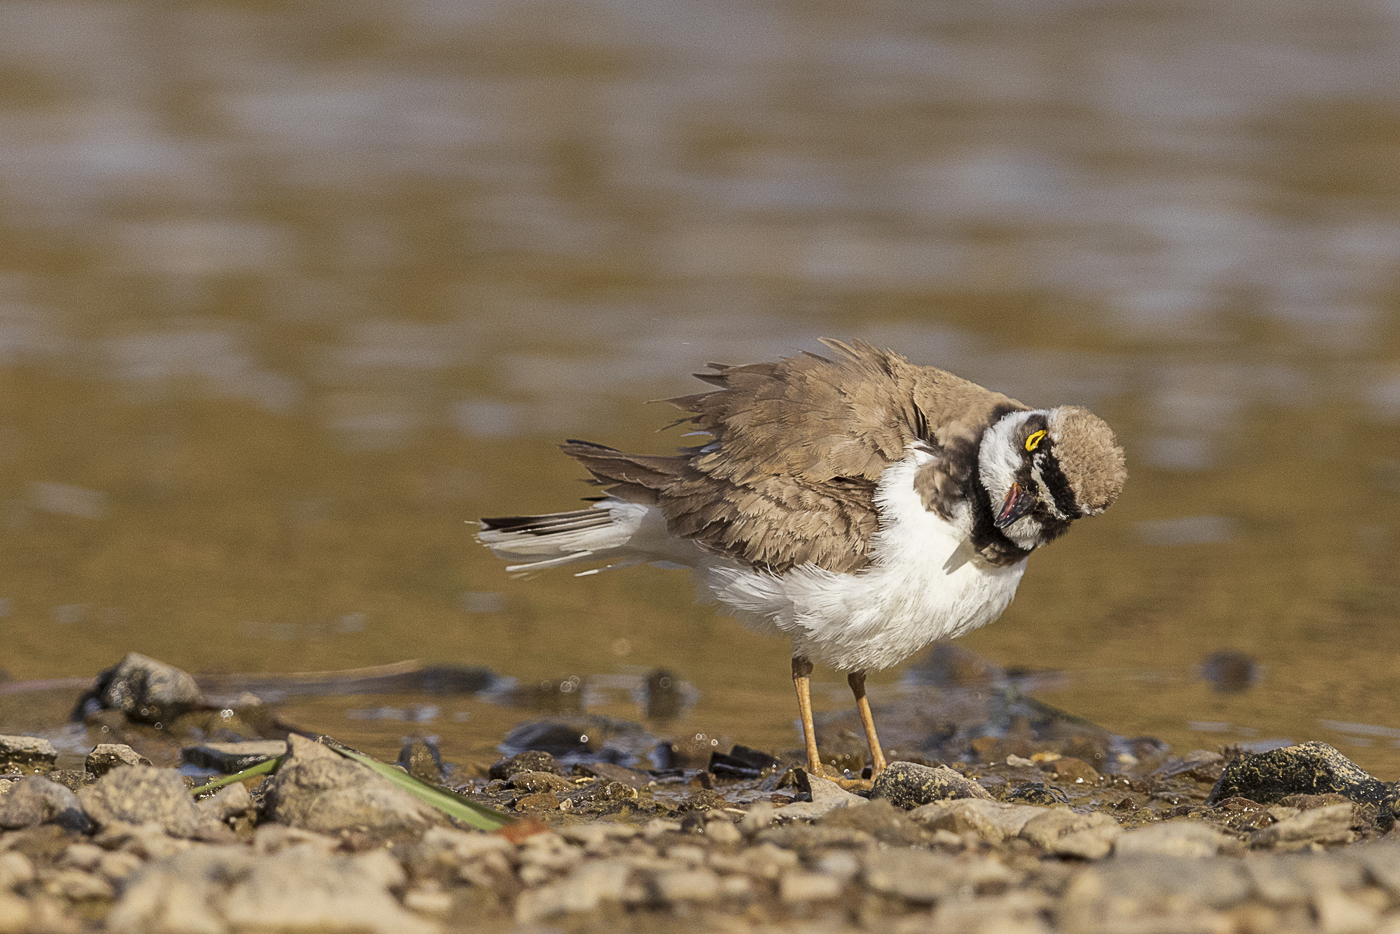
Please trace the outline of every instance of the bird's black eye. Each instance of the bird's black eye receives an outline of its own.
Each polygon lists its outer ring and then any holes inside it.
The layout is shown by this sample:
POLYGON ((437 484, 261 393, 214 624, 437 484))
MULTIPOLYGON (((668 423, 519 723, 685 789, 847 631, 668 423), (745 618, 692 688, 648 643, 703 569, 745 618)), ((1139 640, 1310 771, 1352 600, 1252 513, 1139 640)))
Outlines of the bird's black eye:
POLYGON ((1043 429, 1035 432, 1028 436, 1025 442, 1024 447, 1026 452, 1034 452, 1048 433, 1043 429))

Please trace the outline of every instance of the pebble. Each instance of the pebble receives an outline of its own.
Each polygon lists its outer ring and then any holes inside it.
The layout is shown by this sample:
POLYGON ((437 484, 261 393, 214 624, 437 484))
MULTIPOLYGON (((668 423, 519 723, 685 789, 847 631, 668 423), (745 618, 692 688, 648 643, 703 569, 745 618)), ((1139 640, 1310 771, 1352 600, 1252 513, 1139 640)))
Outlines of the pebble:
POLYGON ((839 898, 842 892, 842 883, 839 878, 814 872, 791 872, 783 875, 779 884, 779 897, 782 902, 789 905, 818 901, 827 901, 839 898))
POLYGON ((11 829, 51 823, 73 832, 84 833, 90 829, 90 822, 78 798, 72 791, 43 777, 34 775, 15 782, 4 797, 0 799, 0 828, 11 829))
POLYGON ((1119 857, 1174 856, 1203 858, 1213 856, 1235 841, 1233 837, 1208 824, 1196 821, 1179 820, 1154 824, 1124 832, 1114 843, 1114 854, 1119 857))
POLYGON ((197 682, 187 672, 132 651, 116 665, 98 674, 93 696, 102 708, 122 711, 132 721, 149 724, 165 723, 191 710, 201 702, 202 696, 197 682))
POLYGON ((778 817, 785 821, 817 818, 836 808, 864 806, 870 803, 868 799, 844 790, 833 781, 825 778, 809 775, 808 780, 811 791, 811 801, 789 804, 778 812, 778 817))
POLYGON ((1340 844, 1350 842, 1354 837, 1351 827, 1353 822, 1353 804, 1343 803, 1305 811, 1280 821, 1272 826, 1256 831, 1249 838, 1252 847, 1296 847, 1313 843, 1324 844, 1340 844))
POLYGON ((185 782, 179 773, 172 770, 136 765, 111 770, 95 783, 80 789, 76 795, 88 817, 99 827, 120 823, 133 825, 154 824, 171 837, 217 841, 230 838, 230 833, 215 816, 198 806, 188 793, 185 782))

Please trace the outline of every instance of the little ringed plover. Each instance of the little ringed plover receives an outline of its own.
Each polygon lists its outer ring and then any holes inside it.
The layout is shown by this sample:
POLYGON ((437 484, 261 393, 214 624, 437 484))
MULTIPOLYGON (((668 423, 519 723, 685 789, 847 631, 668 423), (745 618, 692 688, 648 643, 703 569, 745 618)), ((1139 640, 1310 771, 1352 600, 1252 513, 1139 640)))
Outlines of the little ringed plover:
POLYGON ((814 659, 846 672, 865 730, 875 775, 886 766, 865 692, 866 671, 890 667, 935 640, 955 637, 995 620, 1011 602, 1031 551, 1063 534, 1079 518, 1101 513, 1116 500, 1126 479, 1124 456, 1107 424, 1083 407, 1035 409, 940 369, 912 364, 900 355, 860 342, 822 341, 833 356, 809 354, 743 366, 714 365, 699 378, 719 388, 670 400, 709 441, 671 455, 628 454, 599 444, 570 440, 561 449, 583 465, 606 492, 588 508, 560 513, 483 519, 479 539, 499 557, 516 561, 506 570, 526 573, 565 565, 602 564, 579 574, 646 563, 690 568, 701 594, 754 629, 788 635, 809 771, 823 775, 812 721, 809 680, 814 659))

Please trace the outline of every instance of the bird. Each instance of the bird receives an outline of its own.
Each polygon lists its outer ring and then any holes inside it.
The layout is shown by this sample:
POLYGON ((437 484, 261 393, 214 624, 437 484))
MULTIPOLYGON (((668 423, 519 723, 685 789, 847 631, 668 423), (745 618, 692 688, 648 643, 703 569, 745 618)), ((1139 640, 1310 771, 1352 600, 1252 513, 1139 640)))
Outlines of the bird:
POLYGON ((887 767, 866 693, 866 672, 887 669, 935 641, 954 638, 996 620, 1011 603, 1031 552, 1063 535, 1075 520, 1102 513, 1118 499, 1127 477, 1124 453, 1106 422, 1079 405, 1037 409, 945 371, 860 341, 821 340, 829 355, 806 352, 772 361, 737 366, 713 363, 696 375, 715 389, 665 400, 687 414, 669 427, 688 424, 705 442, 668 455, 632 454, 596 443, 570 440, 559 447, 605 489, 586 509, 480 519, 479 540, 520 576, 561 566, 590 565, 578 575, 643 564, 690 569, 702 597, 753 629, 792 639, 792 671, 809 773, 827 778, 816 741, 809 691, 814 660, 845 673, 867 738, 872 779, 887 767))

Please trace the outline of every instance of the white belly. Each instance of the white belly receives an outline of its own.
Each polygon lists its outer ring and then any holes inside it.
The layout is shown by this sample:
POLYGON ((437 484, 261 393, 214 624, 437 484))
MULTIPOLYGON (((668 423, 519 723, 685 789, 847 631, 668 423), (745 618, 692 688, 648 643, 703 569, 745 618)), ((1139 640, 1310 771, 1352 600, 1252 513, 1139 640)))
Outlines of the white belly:
POLYGON ((913 486, 913 475, 927 454, 913 454, 884 471, 875 498, 881 521, 870 566, 855 574, 838 574, 807 565, 780 575, 747 569, 731 562, 712 560, 695 569, 702 592, 757 629, 787 633, 793 638, 795 652, 842 670, 889 668, 935 640, 958 636, 997 619, 1010 603, 1026 566, 1024 560, 1001 568, 971 559, 965 532, 925 509, 913 486))

